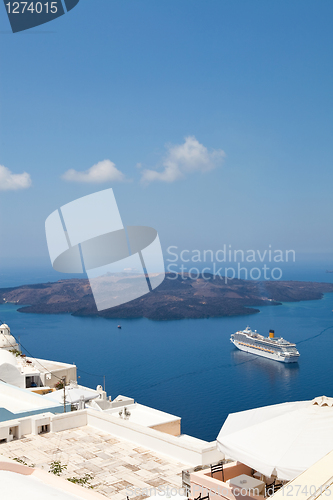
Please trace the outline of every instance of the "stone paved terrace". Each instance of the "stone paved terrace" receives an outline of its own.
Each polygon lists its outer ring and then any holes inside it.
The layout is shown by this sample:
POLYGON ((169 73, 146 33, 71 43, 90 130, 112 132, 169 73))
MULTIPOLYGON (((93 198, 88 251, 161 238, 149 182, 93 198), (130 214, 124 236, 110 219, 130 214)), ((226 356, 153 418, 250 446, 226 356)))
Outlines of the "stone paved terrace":
POLYGON ((87 473, 94 477, 90 484, 94 486, 94 490, 113 500, 125 500, 128 493, 127 488, 133 487, 148 491, 148 495, 143 491, 137 495, 130 496, 130 500, 139 500, 155 493, 154 488, 162 487, 167 488, 181 488, 181 471, 186 465, 126 441, 115 438, 109 434, 89 426, 86 426, 54 433, 48 433, 37 435, 29 435, 24 438, 7 443, 0 444, 0 460, 2 455, 9 458, 19 458, 28 464, 48 471, 51 462, 60 461, 62 465, 67 465, 67 469, 61 476, 66 477, 82 477, 87 473))

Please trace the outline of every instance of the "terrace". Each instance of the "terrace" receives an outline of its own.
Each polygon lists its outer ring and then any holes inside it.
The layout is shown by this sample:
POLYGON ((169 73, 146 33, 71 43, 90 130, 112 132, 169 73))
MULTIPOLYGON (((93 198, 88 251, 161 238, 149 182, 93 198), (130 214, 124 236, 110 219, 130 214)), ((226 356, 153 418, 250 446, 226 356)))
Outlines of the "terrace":
POLYGON ((0 452, 2 456, 12 459, 17 458, 38 470, 49 471, 51 462, 58 461, 68 467, 61 476, 65 479, 72 476, 82 478, 87 474, 92 475, 91 485, 94 491, 114 500, 126 500, 127 495, 132 500, 140 500, 154 494, 157 489, 181 489, 181 472, 185 464, 156 453, 149 449, 122 439, 116 438, 108 433, 87 425, 73 429, 69 429, 55 433, 49 432, 36 435, 30 434, 24 438, 5 443, 0 445, 0 452))
POLYGON ((207 467, 201 470, 195 470, 189 474, 190 478, 191 498, 197 499, 208 496, 209 500, 222 500, 220 499, 234 500, 240 497, 243 499, 250 499, 261 500, 272 495, 285 484, 274 477, 267 477, 240 462, 235 461, 227 463, 221 463, 207 467))

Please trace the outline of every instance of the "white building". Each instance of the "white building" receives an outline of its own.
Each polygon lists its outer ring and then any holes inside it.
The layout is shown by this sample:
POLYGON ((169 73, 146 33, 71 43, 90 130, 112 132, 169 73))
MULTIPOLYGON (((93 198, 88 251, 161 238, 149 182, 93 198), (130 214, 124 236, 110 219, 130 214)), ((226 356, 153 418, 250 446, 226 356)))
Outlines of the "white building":
POLYGON ((54 388, 60 379, 65 378, 66 382, 76 381, 76 366, 74 365, 46 360, 31 358, 17 353, 13 353, 5 347, 0 350, 0 380, 9 384, 22 388, 32 388, 36 391, 36 388, 54 388))
POLYGON ((37 388, 54 388, 61 379, 65 379, 65 383, 68 384, 72 381, 76 382, 77 378, 76 367, 75 365, 47 360, 31 358, 22 354, 16 341, 15 337, 11 333, 8 324, 0 324, 0 380, 20 388, 32 388, 34 391, 37 388))

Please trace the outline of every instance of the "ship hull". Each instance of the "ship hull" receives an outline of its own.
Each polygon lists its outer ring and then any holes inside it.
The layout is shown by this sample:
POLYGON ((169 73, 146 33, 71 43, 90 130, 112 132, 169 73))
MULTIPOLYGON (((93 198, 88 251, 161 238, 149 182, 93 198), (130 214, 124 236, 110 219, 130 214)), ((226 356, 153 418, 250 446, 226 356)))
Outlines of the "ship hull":
POLYGON ((284 357, 276 353, 273 353, 262 350, 260 350, 257 348, 246 345, 240 343, 235 340, 231 340, 232 343, 239 349, 245 352, 246 352, 262 357, 285 363, 290 363, 297 362, 299 357, 300 356, 292 356, 284 357))

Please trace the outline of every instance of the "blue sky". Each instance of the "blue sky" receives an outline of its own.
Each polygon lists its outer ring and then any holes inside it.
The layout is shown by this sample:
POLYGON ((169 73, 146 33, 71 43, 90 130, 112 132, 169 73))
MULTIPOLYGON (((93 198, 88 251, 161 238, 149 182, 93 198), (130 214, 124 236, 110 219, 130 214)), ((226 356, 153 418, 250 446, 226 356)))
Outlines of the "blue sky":
POLYGON ((34 265, 49 262, 43 222, 53 210, 74 199, 109 187, 113 187, 124 224, 152 226, 157 229, 164 249, 171 245, 189 249, 220 248, 225 244, 240 248, 293 248, 299 253, 333 253, 332 208, 332 59, 333 37, 331 25, 333 6, 332 1, 282 0, 216 0, 82 0, 71 12, 46 25, 26 32, 11 34, 4 7, 0 11, 0 164, 14 174, 28 173, 31 181, 19 178, 25 189, 4 189, 13 180, 7 170, 0 172, 1 234, 1 265, 34 265), (106 182, 81 182, 96 179, 92 170, 89 178, 81 173, 105 160, 96 174, 106 182), (170 175, 164 169, 171 165, 170 175))

